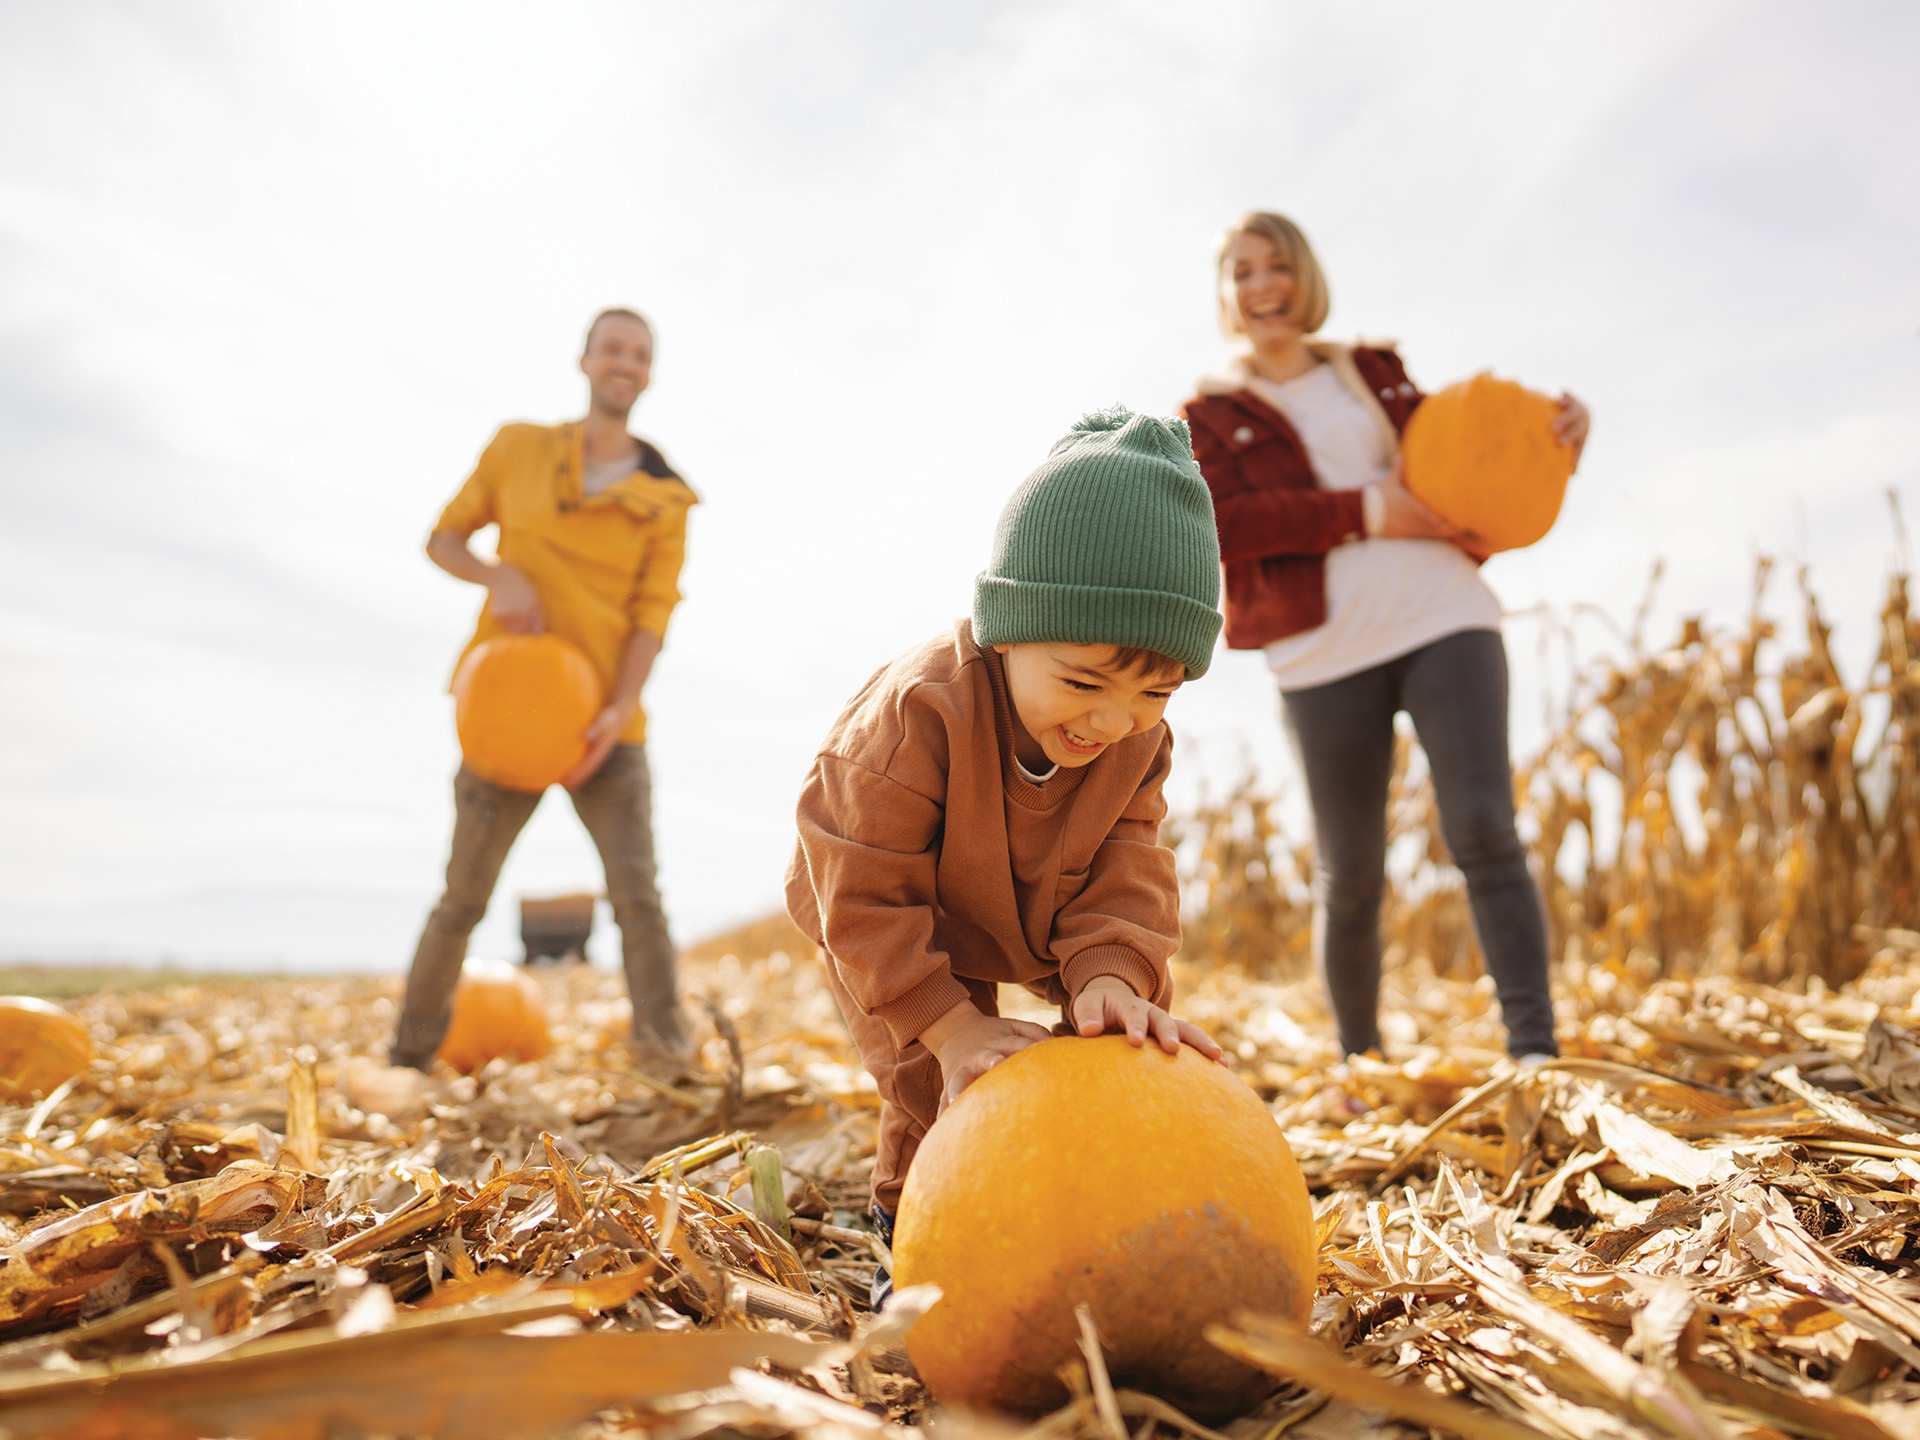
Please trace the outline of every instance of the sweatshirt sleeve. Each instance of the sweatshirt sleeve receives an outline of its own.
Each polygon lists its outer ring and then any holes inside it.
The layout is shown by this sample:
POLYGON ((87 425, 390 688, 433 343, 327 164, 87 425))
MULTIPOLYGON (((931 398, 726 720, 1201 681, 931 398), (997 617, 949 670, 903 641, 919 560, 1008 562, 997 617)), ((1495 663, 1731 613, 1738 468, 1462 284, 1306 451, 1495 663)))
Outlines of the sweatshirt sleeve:
POLYGON ((1159 843, 1159 828, 1167 809, 1162 790, 1171 766, 1172 735, 1167 731, 1138 789, 1092 860, 1086 884, 1055 914, 1051 943, 1070 1006, 1090 981, 1101 976, 1117 976, 1143 997, 1162 1004, 1170 991, 1168 963, 1180 940, 1178 883, 1173 853, 1159 843))
POLYGON ((904 1047, 955 1004, 970 1000, 967 990, 953 974, 947 955, 933 945, 937 845, 945 812, 938 801, 893 778, 843 756, 824 752, 817 760, 798 805, 799 848, 829 963, 856 1005, 885 1024, 897 1045, 904 1047))
POLYGON ((1328 491, 1315 488, 1281 489, 1246 489, 1241 480, 1241 461, 1204 422, 1194 419, 1194 405, 1186 409, 1195 456, 1212 494, 1223 562, 1246 561, 1278 555, 1321 555, 1365 534, 1364 502, 1361 490, 1328 491))

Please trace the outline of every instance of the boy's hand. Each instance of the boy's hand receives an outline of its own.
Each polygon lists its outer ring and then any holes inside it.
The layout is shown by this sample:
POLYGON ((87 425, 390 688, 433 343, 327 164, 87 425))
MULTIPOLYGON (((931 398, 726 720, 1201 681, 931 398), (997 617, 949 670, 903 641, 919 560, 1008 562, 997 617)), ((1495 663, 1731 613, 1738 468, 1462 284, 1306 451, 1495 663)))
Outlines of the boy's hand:
POLYGON ((944 1079, 941 1109, 952 1102, 971 1083, 1008 1056, 1051 1036, 1048 1028, 1031 1022, 986 1015, 969 1004, 961 1003, 942 1015, 918 1037, 939 1061, 944 1079))
POLYGON ((1142 1047, 1149 1032, 1165 1052, 1175 1054, 1183 1042, 1208 1059, 1217 1062, 1223 1059, 1223 1049, 1199 1027, 1178 1019, 1137 994, 1118 977, 1101 976, 1088 983, 1072 1003, 1071 1018, 1079 1036, 1091 1037, 1106 1033, 1124 1032, 1130 1044, 1142 1047))
POLYGON ((537 634, 543 630, 543 616, 537 592, 525 575, 510 565, 497 562, 492 568, 486 581, 489 597, 489 608, 495 620, 510 634, 537 634))

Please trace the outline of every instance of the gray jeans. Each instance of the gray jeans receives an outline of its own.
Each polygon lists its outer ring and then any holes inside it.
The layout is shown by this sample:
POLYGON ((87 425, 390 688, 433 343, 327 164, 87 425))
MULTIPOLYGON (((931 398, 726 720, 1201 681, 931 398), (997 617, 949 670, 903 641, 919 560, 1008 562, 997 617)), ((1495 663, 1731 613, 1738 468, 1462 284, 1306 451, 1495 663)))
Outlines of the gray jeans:
POLYGON ((1343 1049, 1351 1055, 1379 1045, 1378 997, 1381 969, 1380 910, 1385 884, 1386 808, 1394 755, 1394 716, 1403 709, 1410 715, 1432 772, 1443 838, 1466 881, 1475 929, 1500 1002, 1512 1054, 1557 1053, 1553 1027, 1544 911, 1515 827, 1508 739, 1508 669, 1503 642, 1496 631, 1474 630, 1453 634, 1384 664, 1325 684, 1282 692, 1285 716, 1306 781, 1316 836, 1315 950, 1329 990, 1343 1049))
MULTIPOLYGON (((685 1042, 677 996, 676 957, 657 888, 651 818, 651 779, 644 747, 619 744, 587 784, 567 793, 601 856, 608 894, 621 935, 636 1038, 677 1046, 685 1042)), ((455 823, 445 891, 429 916, 410 967, 391 1062, 423 1069, 429 1067, 445 1035, 469 936, 484 914, 509 849, 538 804, 540 795, 498 787, 462 767, 454 779, 455 823)))

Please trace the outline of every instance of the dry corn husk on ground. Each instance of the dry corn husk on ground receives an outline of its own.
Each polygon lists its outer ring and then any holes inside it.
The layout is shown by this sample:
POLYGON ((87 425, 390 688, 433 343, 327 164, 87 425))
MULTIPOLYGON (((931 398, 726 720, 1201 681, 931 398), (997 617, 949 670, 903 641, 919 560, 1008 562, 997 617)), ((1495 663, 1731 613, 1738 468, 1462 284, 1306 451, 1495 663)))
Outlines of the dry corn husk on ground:
MULTIPOLYGON (((1920 1437, 1920 935, 1910 930, 1915 792, 1913 627, 1901 597, 1875 678, 1838 696, 1818 650, 1767 661, 1768 638, 1704 635, 1596 678, 1566 735, 1521 782, 1549 841, 1554 806, 1616 786, 1641 827, 1550 891, 1565 957, 1556 970, 1565 1057, 1541 1070, 1515 1071, 1439 871, 1393 912, 1386 1059, 1339 1064, 1305 953, 1299 852, 1245 806, 1196 818, 1194 954, 1178 966, 1183 1012, 1212 1030, 1285 1127, 1320 1206, 1322 1276, 1310 1334, 1249 1314, 1212 1338, 1274 1374, 1280 1389, 1231 1436, 1920 1437), (1738 752, 1706 784, 1738 839, 1694 842, 1645 820, 1690 780, 1680 756, 1738 752), (1759 709, 1735 741, 1716 708, 1759 709)), ((14 1436, 661 1435, 846 1436, 923 1426, 995 1440, 1153 1440, 1212 1435, 1152 1398, 1116 1388, 1090 1333, 1070 1406, 1034 1424, 935 1414, 899 1354, 915 1295, 876 1326, 861 1301, 877 1248, 860 1223, 876 1102, 806 953, 774 922, 690 956, 686 975, 709 1015, 700 1063, 683 1074, 646 1073, 625 1051, 619 977, 578 968, 537 972, 557 1024, 551 1056, 442 1082, 430 1115, 403 1127, 351 1109, 340 1082, 349 1060, 380 1052, 392 1025, 396 979, 104 992, 73 1002, 99 1046, 90 1070, 44 1100, 0 1112, 0 1431, 14 1436)), ((1409 788, 1398 812, 1409 836, 1429 822, 1409 788)))

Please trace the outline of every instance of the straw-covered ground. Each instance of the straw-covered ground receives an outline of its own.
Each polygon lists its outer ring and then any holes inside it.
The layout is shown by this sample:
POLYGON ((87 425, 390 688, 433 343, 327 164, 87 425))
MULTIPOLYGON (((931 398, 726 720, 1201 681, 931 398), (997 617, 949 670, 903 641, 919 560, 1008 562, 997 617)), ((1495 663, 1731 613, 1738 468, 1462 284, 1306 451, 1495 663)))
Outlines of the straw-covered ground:
MULTIPOLYGON (((617 976, 578 968, 538 972, 557 1023, 553 1055, 448 1084, 428 1118, 402 1130, 351 1109, 338 1082, 349 1059, 378 1052, 394 1017, 395 981, 344 980, 106 992, 72 1001, 101 1045, 90 1072, 40 1105, 0 1112, 7 1257, 0 1271, 0 1423, 10 1435, 668 1434, 872 1434, 897 1423, 1013 1435, 1010 1423, 932 1415, 890 1328, 863 1313, 874 1248, 860 1222, 875 1103, 807 955, 695 958, 688 990, 709 1008, 701 1066, 674 1078, 642 1074, 619 1044, 626 1011, 617 976)), ((1389 997, 1391 1060, 1339 1068, 1315 985, 1262 983, 1230 969, 1182 972, 1183 1012, 1210 1028, 1283 1125, 1313 1189, 1324 1236, 1312 1337, 1246 1319, 1218 1338, 1287 1383, 1232 1436, 1491 1435, 1920 1437, 1920 937, 1893 931, 1846 993, 1795 993, 1732 979, 1641 983, 1614 965, 1560 973, 1565 1059, 1522 1073, 1503 1061, 1487 988, 1399 967, 1389 997)), ((1035 1426, 1033 1436, 1144 1440, 1209 1433, 1106 1374, 1096 1355, 1073 1404, 1035 1426)))
MULTIPOLYGON (((1309 854, 1253 788, 1201 806, 1173 829, 1190 893, 1177 1009, 1211 1030, 1284 1128, 1313 1190, 1320 1222, 1318 1293, 1310 1335, 1246 1314, 1208 1338, 1276 1376, 1273 1399, 1224 1428, 1237 1440, 1451 1433, 1476 1437, 1920 1437, 1920 805, 1920 629, 1904 574, 1891 577, 1864 678, 1844 681, 1813 588, 1799 577, 1805 639, 1790 647, 1763 611, 1764 561, 1751 614, 1732 632, 1689 622, 1666 650, 1643 644, 1644 623, 1575 669, 1558 733, 1515 777, 1552 927, 1563 1059, 1533 1071, 1510 1066, 1415 751, 1405 747, 1390 807, 1397 875, 1387 909, 1386 1059, 1339 1064, 1316 983, 1302 979, 1310 939, 1309 854)), ((1124 1384, 1089 1339, 1068 1406, 1032 1425, 933 1412, 902 1354, 907 1297, 875 1323, 863 1303, 878 1248, 861 1221, 876 1106, 807 949, 776 919, 688 957, 688 987, 706 1011, 701 1063, 685 1074, 652 1074, 622 1047, 627 1005, 612 974, 541 971, 559 1043, 547 1059, 443 1084, 429 1116, 403 1128, 350 1107, 342 1076, 391 1034, 395 979, 107 990, 74 1000, 100 1051, 89 1071, 39 1104, 0 1110, 0 1430, 11 1436, 661 1435, 860 1436, 915 1425, 987 1440, 1165 1440, 1215 1434, 1124 1384)))

